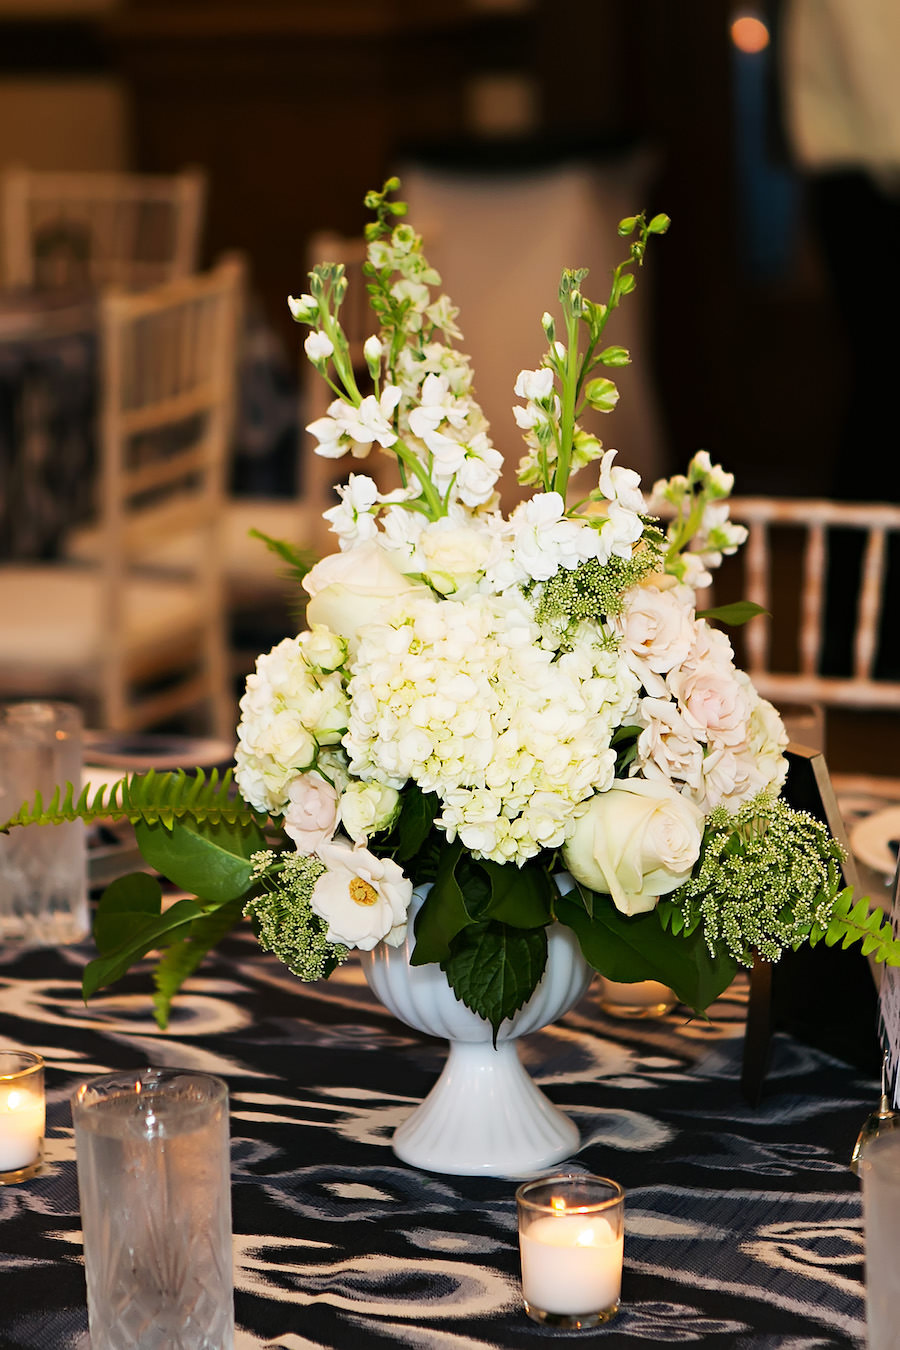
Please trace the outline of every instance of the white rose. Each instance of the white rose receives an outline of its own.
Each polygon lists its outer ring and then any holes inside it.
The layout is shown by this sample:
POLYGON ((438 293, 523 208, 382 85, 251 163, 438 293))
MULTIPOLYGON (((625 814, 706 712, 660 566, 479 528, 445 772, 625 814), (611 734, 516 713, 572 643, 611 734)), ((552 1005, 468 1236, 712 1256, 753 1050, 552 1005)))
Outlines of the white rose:
POLYGON ((482 530, 474 529, 445 517, 426 526, 417 543, 422 562, 421 570, 441 594, 451 595, 463 588, 474 586, 497 554, 498 548, 495 537, 482 530))
POLYGON ((389 828, 399 811, 400 797, 396 789, 373 782, 351 782, 341 797, 339 809, 341 822, 353 842, 365 844, 372 833, 389 828))
POLYGON ((377 622, 399 597, 415 595, 426 597, 434 595, 425 584, 412 581, 397 570, 383 549, 375 541, 366 541, 355 548, 328 556, 315 565, 305 576, 303 584, 310 598, 307 608, 307 618, 311 625, 321 624, 346 639, 351 653, 355 653, 360 628, 367 623, 377 622))
POLYGON ((285 811, 283 824, 286 832, 301 853, 307 854, 315 852, 321 845, 331 839, 336 828, 338 817, 338 795, 334 787, 314 771, 300 776, 292 783, 288 792, 288 805, 285 811))
POLYGON ((328 870, 317 881, 310 899, 312 910, 328 924, 326 936, 330 942, 370 951, 383 939, 393 946, 402 945, 406 935, 406 918, 412 895, 412 883, 393 860, 377 858, 367 850, 336 841, 321 845, 316 854, 328 870))
POLYGON ((635 779, 615 782, 611 788, 592 797, 563 850, 563 862, 574 877, 592 889, 609 893, 617 909, 628 916, 654 909, 659 897, 677 889, 689 876, 699 856, 705 821, 702 811, 668 784, 635 779))
POLYGON ((660 676, 683 663, 692 647, 695 628, 690 608, 684 602, 684 597, 671 589, 662 590, 654 586, 637 586, 626 594, 624 612, 614 620, 616 628, 621 633, 626 657, 630 666, 641 679, 649 694, 658 697, 665 693, 665 685, 660 676))
POLYGON ((690 663, 683 668, 670 672, 667 678, 669 687, 676 698, 687 723, 699 737, 732 746, 744 745, 748 737, 751 712, 751 701, 733 666, 713 658, 690 663))

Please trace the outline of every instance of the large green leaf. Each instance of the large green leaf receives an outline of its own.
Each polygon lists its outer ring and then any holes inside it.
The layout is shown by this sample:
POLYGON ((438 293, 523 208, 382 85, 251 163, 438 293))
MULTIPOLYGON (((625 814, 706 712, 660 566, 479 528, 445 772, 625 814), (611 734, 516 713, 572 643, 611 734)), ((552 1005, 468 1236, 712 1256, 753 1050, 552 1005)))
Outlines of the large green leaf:
POLYGON ((93 927, 93 937, 99 953, 103 955, 115 950, 150 917, 155 918, 160 915, 162 906, 162 889, 158 880, 146 871, 119 876, 106 887, 97 906, 93 927))
POLYGON ((763 607, 754 602, 745 600, 730 603, 714 608, 697 611, 697 618, 712 620, 734 626, 742 625, 756 616, 769 613, 763 607))
POLYGON ((483 859, 478 865, 486 873, 491 885, 491 898, 486 912, 491 918, 518 928, 535 928, 550 922, 552 917, 552 907, 558 893, 554 884, 543 867, 526 865, 520 868, 510 864, 500 864, 483 859))
POLYGON ((257 824, 241 824, 197 822, 187 817, 170 824, 138 822, 135 831, 138 847, 146 861, 176 886, 208 901, 221 905, 242 895, 249 889, 252 873, 251 854, 266 848, 265 836, 257 824))
POLYGON ((130 967, 148 953, 183 935, 190 924, 205 912, 195 901, 184 899, 176 902, 163 913, 155 915, 135 913, 126 935, 117 947, 109 950, 86 966, 83 975, 82 988, 85 1001, 100 988, 110 985, 127 973, 130 967))
POLYGON ((544 927, 529 929, 514 928, 502 923, 491 922, 469 926, 454 939, 450 957, 441 964, 449 983, 463 1004, 492 1024, 495 1042, 500 1025, 526 1003, 540 979, 547 961, 547 933, 544 927))
POLYGON ((400 814, 392 832, 392 837, 396 839, 396 846, 393 852, 394 859, 401 864, 415 857, 422 848, 431 830, 440 802, 436 794, 423 794, 416 784, 409 782, 405 787, 401 796, 400 814))
POLYGON ((456 877, 456 865, 462 853, 462 847, 458 840, 442 850, 436 878, 416 918, 414 926, 415 944, 410 960, 413 966, 442 961, 449 956, 451 940, 472 921, 462 889, 456 877))
POLYGON ((650 979, 657 980, 673 989, 680 1001, 700 1013, 728 987, 738 970, 738 963, 726 953, 710 954, 699 927, 688 936, 665 931, 655 911, 631 917, 621 915, 607 897, 592 895, 592 917, 580 901, 577 890, 558 899, 555 906, 558 918, 575 932, 585 957, 598 972, 611 980, 628 983, 650 979))

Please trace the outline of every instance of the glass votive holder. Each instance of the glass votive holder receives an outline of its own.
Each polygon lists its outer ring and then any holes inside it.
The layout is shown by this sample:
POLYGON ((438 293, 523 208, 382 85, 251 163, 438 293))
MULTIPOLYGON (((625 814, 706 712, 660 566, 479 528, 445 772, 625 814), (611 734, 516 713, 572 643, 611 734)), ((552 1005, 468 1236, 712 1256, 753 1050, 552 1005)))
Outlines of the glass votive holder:
POLYGON ((663 1016, 677 1006, 678 998, 672 989, 660 982, 649 980, 630 983, 612 981, 600 976, 600 1005, 604 1012, 621 1018, 642 1019, 663 1016))
POLYGON ((45 1122, 44 1061, 39 1055, 25 1051, 0 1051, 0 1185, 20 1182, 35 1174, 41 1166, 43 1157, 45 1122))
POLYGON ((588 1329, 611 1320, 619 1309, 624 1251, 624 1192, 617 1182, 588 1174, 559 1174, 527 1181, 516 1191, 524 1309, 531 1319, 551 1327, 569 1330, 588 1329))

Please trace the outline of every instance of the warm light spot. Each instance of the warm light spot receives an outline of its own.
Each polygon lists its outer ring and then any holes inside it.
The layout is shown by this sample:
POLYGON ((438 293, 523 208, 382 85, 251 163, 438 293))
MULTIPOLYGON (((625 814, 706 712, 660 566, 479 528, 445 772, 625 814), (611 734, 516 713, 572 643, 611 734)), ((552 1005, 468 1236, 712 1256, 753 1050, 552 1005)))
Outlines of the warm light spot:
POLYGON ((585 1228, 578 1233, 575 1245, 589 1247, 594 1245, 594 1234, 592 1228, 585 1228))
POLYGON ((555 1212, 562 1213, 566 1211, 566 1201, 561 1197, 552 1197, 550 1203, 552 1208, 555 1212))
POLYGON ((14 1090, 9 1092, 7 1099, 7 1105, 8 1109, 13 1110, 17 1109, 21 1105, 22 1095, 20 1092, 14 1090))
POLYGON ((376 904, 378 897, 377 892, 371 884, 361 878, 355 877, 349 882, 349 896, 357 905, 370 906, 376 904))
POLYGON ((769 45, 770 37, 768 28, 764 21, 753 13, 745 12, 740 14, 732 21, 730 29, 732 42, 740 51, 750 54, 756 54, 762 51, 769 45))

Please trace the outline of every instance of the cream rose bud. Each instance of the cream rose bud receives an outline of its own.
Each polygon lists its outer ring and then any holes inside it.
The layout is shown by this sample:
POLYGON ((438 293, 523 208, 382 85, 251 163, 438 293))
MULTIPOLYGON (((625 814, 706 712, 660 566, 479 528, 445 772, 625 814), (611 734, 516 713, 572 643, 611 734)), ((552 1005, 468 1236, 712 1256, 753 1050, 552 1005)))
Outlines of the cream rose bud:
POLYGON ((563 850, 563 862, 575 878, 592 889, 610 895, 618 911, 631 916, 653 909, 660 896, 670 893, 687 880, 699 856, 705 820, 702 810, 666 783, 635 779, 615 782, 611 788, 592 797, 563 850))
POLYGON ((307 621, 313 626, 320 624, 347 640, 351 656, 355 654, 360 627, 378 621, 400 597, 415 595, 434 598, 431 589, 420 582, 415 582, 398 571, 385 551, 374 541, 369 540, 349 550, 326 556, 309 571, 302 582, 310 598, 307 607, 307 621))
POLYGON ((306 854, 314 853, 320 845, 332 839, 338 820, 338 795, 334 787, 314 771, 300 776, 291 785, 288 792, 288 804, 285 810, 283 824, 285 831, 295 844, 299 852, 306 854))
POLYGON ((342 666, 347 656, 347 642, 321 624, 313 624, 310 630, 302 632, 298 637, 298 641, 305 657, 312 666, 323 672, 332 672, 342 666))
POLYGON ((350 783, 341 797, 339 809, 341 822, 350 838, 356 843, 365 844, 371 834, 388 829, 393 823, 399 812, 400 796, 396 789, 378 784, 356 781, 350 783))
POLYGON ((329 941, 352 948, 371 951, 382 939, 395 946, 401 945, 405 938, 407 914, 412 896, 412 883, 393 860, 377 858, 365 848, 353 847, 339 840, 320 845, 317 855, 328 870, 317 881, 310 899, 312 910, 328 925, 326 936, 329 941))

